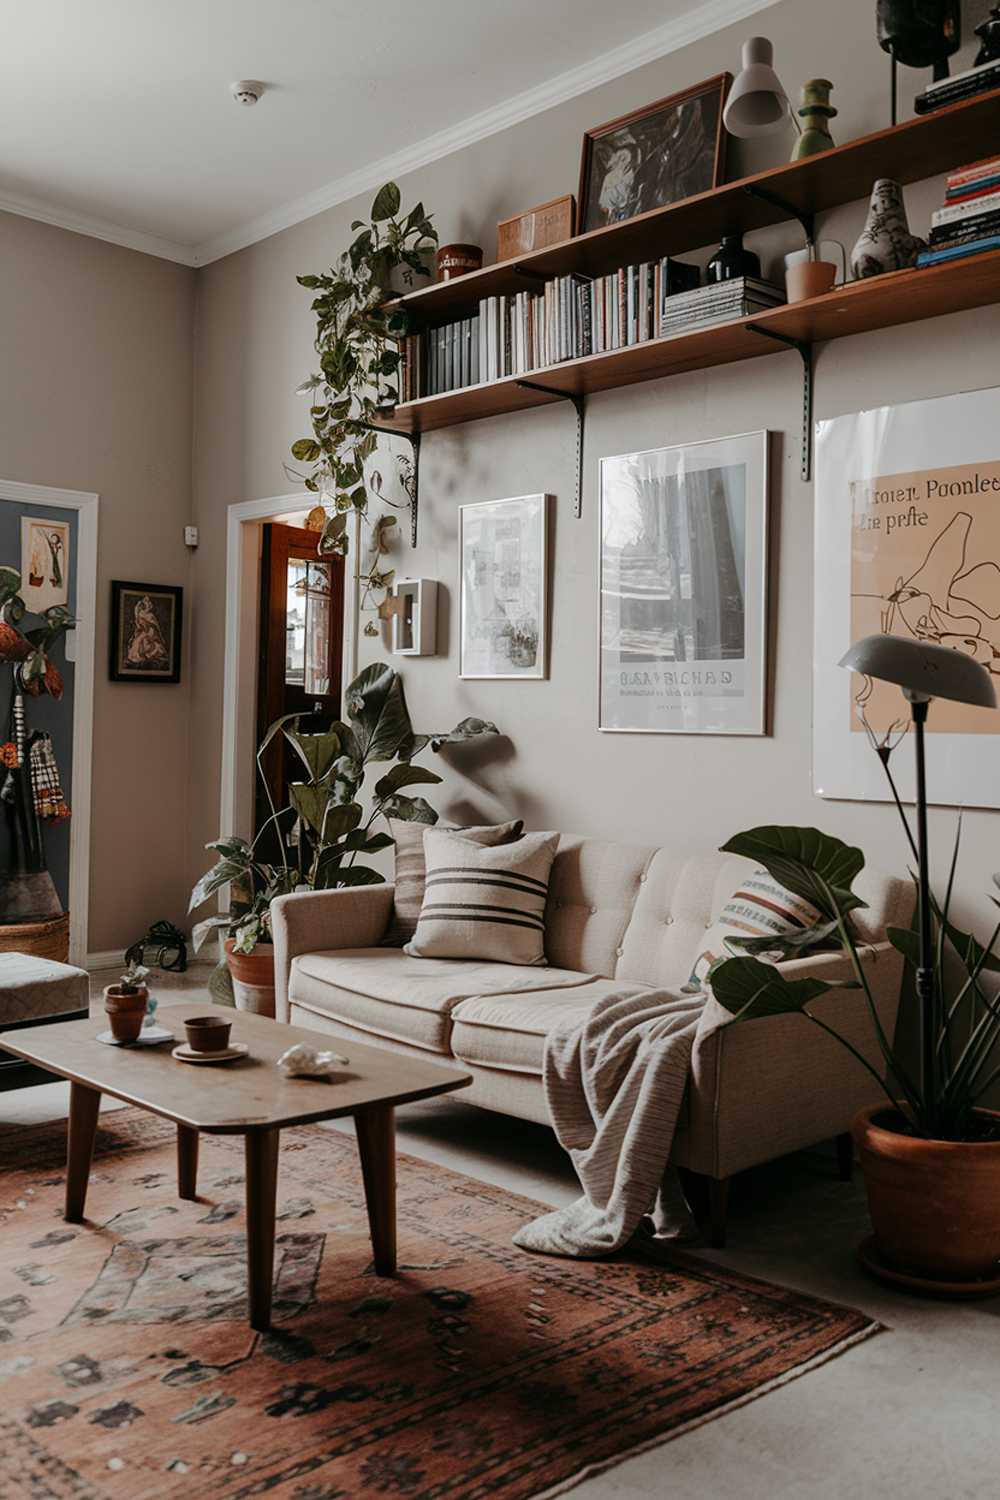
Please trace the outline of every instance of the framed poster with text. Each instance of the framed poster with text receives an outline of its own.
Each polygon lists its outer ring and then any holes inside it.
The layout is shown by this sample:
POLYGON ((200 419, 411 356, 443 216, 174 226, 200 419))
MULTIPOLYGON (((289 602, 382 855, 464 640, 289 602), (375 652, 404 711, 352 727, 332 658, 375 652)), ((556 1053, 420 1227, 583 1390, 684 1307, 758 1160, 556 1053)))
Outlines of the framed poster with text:
MULTIPOLYGON (((963 651, 1000 676, 1000 390, 990 389, 855 413, 817 424, 816 461, 814 716, 814 791, 823 797, 888 801, 892 796, 873 744, 892 743, 906 731, 910 710, 898 688, 845 672, 836 665, 851 643, 868 634, 886 632, 963 651)), ((927 722, 928 784, 937 803, 1000 807, 1000 712, 939 700, 932 703, 927 722)), ((891 767, 904 798, 912 800, 915 788, 912 754, 894 756, 891 767)))
POLYGON ((639 452, 601 460, 600 685, 599 728, 606 731, 760 735, 766 732, 766 583, 768 504, 768 433, 763 432, 639 452))

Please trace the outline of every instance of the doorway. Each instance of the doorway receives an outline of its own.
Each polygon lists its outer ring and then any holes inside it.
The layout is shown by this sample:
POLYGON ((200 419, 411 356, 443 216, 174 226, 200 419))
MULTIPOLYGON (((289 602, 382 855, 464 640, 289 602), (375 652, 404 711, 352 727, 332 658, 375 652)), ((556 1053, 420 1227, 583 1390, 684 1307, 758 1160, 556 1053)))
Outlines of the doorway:
MULTIPOLYGON (((318 558, 316 531, 270 521, 262 526, 259 596, 259 666, 257 690, 257 740, 260 745, 270 725, 288 714, 300 714, 302 732, 316 732, 341 715, 343 664, 344 562, 342 557, 318 558)), ((254 833, 259 836, 263 856, 278 859, 278 835, 271 817, 271 809, 288 806, 288 782, 302 779, 302 767, 293 749, 281 735, 273 738, 260 760, 264 786, 258 777, 255 800, 254 833)))

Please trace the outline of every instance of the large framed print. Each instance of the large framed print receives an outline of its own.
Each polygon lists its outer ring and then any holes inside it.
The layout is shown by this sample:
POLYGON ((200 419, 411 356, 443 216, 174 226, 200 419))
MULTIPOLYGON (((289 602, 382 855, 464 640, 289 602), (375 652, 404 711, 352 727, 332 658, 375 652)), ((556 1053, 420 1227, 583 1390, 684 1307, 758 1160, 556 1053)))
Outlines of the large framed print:
MULTIPOLYGON (((818 423, 816 436, 814 700, 814 791, 823 797, 889 801, 892 794, 873 744, 895 743, 907 729, 910 709, 898 688, 844 671, 837 664, 852 642, 866 635, 885 632, 966 651, 1000 678, 1000 390, 989 389, 855 413, 818 423)), ((927 720, 927 782, 935 802, 1000 807, 1000 712, 936 699, 927 720)), ((913 754, 902 749, 892 759, 893 776, 907 801, 916 794, 913 754)))
POLYGON ((768 514, 768 433, 763 431, 602 459, 600 481, 600 669, 599 728, 606 731, 761 735, 766 732, 766 589, 768 514))
POLYGON ((538 494, 460 506, 461 616, 460 677, 466 678, 545 678, 547 674, 547 565, 548 495, 538 494))

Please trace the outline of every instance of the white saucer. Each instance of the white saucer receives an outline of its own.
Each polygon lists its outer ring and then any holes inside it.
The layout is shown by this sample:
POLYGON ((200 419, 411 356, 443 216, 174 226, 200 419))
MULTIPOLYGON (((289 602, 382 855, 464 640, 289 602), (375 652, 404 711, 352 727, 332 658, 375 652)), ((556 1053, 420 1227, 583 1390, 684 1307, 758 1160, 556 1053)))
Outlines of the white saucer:
POLYGON ((173 1049, 172 1056, 179 1061, 193 1063, 212 1064, 230 1061, 247 1056, 249 1051, 248 1044, 236 1042, 225 1049, 221 1049, 211 1052, 195 1051, 186 1043, 182 1043, 173 1049))
POLYGON ((175 1040, 174 1033, 158 1025, 143 1027, 138 1037, 134 1042, 125 1042, 115 1039, 110 1029, 104 1031, 95 1036, 98 1042, 118 1047, 139 1046, 149 1046, 175 1040))

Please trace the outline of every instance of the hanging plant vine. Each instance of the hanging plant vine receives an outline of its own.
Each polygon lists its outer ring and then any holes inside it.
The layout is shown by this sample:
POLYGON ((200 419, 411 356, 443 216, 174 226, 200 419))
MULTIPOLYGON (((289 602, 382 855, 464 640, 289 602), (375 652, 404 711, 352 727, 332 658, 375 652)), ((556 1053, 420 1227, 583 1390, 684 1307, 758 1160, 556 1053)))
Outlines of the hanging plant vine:
MULTIPOLYGON (((320 368, 298 387, 298 393, 310 395, 311 436, 298 439, 291 447, 292 458, 310 467, 302 477, 307 488, 333 509, 317 543, 320 556, 347 555, 349 516, 353 512, 369 523, 369 503, 373 497, 396 509, 403 508, 385 494, 381 473, 364 467, 378 445, 377 418, 398 401, 401 355, 398 345, 408 326, 405 312, 387 306, 393 273, 401 269, 405 281, 411 285, 414 273, 427 274, 426 256, 437 242, 437 233, 421 202, 404 217, 400 215, 401 196, 396 183, 383 184, 372 203, 369 222, 354 220, 355 238, 328 273, 298 275, 298 284, 317 293, 311 305, 316 317, 315 347, 320 368)), ((394 575, 380 566, 389 516, 375 523, 372 564, 364 571, 360 556, 356 562, 365 606, 373 591, 388 588, 394 575)), ((407 459, 398 459, 400 478, 409 505, 412 495, 412 476, 407 459)))

